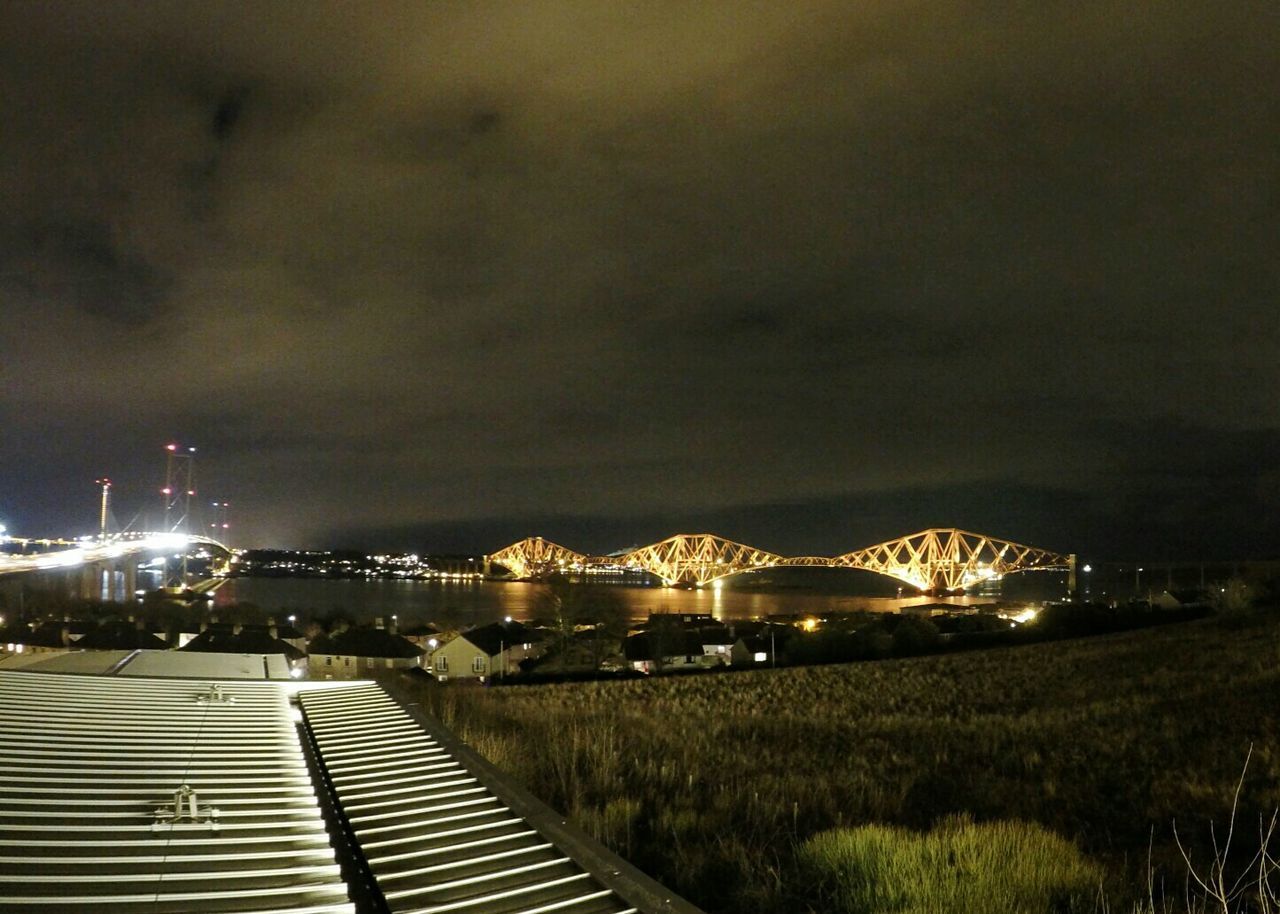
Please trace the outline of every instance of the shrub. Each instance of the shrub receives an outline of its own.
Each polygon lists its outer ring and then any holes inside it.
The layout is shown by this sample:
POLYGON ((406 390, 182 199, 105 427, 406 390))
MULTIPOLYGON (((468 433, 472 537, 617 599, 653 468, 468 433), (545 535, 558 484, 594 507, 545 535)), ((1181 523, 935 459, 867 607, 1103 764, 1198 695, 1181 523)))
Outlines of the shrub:
POLYGON ((807 900, 825 911, 864 914, 1001 911, 1028 914, 1093 910, 1102 875, 1100 868, 1084 858, 1072 843, 1035 824, 1013 821, 978 823, 962 816, 945 819, 930 832, 918 833, 899 828, 876 825, 830 830, 814 836, 800 846, 798 861, 815 896, 807 900))
POLYGON ((893 654, 900 656, 914 656, 934 650, 940 642, 939 630, 933 623, 925 619, 904 616, 893 631, 893 654))

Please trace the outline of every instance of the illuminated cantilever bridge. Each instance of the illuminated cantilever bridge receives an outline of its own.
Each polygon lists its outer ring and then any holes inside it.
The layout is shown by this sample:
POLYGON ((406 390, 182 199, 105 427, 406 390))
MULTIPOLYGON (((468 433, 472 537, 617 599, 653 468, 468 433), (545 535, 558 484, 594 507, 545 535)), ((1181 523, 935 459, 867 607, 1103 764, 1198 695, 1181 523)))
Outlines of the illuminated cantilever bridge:
POLYGON ((486 557, 488 562, 503 565, 519 578, 535 578, 558 572, 579 571, 592 567, 611 566, 652 573, 668 585, 702 586, 736 574, 779 566, 807 566, 849 568, 876 572, 928 592, 949 592, 1018 572, 1032 570, 1068 570, 1074 578, 1075 557, 954 528, 933 528, 833 557, 808 556, 785 557, 710 534, 682 534, 615 556, 589 556, 537 537, 526 538, 486 557))

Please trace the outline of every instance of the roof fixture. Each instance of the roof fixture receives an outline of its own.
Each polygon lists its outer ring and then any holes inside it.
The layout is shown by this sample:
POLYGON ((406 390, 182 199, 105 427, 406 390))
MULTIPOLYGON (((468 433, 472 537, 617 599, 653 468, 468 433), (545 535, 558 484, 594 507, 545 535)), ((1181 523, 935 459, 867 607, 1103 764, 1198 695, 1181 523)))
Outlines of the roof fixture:
POLYGON ((199 805, 198 796, 193 788, 185 783, 175 790, 171 804, 160 805, 154 812, 152 832, 159 832, 165 824, 171 827, 179 824, 208 825, 210 832, 219 832, 219 811, 216 807, 199 805))
POLYGON ((221 684, 215 683, 211 684, 208 691, 197 696, 196 701, 199 704, 220 704, 224 705, 235 704, 236 698, 226 693, 221 684))

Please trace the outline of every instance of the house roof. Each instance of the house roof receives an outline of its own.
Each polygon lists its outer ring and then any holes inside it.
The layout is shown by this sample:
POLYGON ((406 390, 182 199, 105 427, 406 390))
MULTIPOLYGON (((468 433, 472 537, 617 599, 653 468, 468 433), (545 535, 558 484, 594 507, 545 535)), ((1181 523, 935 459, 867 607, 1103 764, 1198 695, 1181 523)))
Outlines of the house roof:
POLYGON ((458 636, 484 651, 490 656, 497 656, 507 647, 519 643, 528 643, 538 639, 534 630, 518 622, 504 623, 491 624, 472 629, 458 636))
POLYGON ((363 626, 313 638, 308 644, 308 654, 389 658, 417 658, 423 654, 422 649, 402 636, 383 629, 363 626))
POLYGON ((703 651, 703 642, 700 633, 695 630, 681 630, 665 633, 660 637, 654 637, 654 633, 646 632, 631 636, 624 641, 624 656, 629 661, 650 661, 658 659, 656 655, 660 649, 662 657, 701 655, 703 651))
POLYGON ((736 639, 727 626, 722 625, 703 626, 698 631, 702 645, 732 645, 736 639))
POLYGON ((429 623, 419 623, 401 631, 401 634, 408 637, 420 637, 437 635, 440 633, 440 629, 429 623))
POLYGON ((743 636, 735 641, 734 646, 741 644, 745 650, 751 653, 772 652, 776 650, 776 639, 771 639, 768 635, 762 634, 743 636))
POLYGON ((164 640, 126 620, 109 620, 74 642, 75 648, 93 650, 125 650, 144 649, 165 650, 169 647, 164 640))
POLYGON ((304 653, 289 643, 278 638, 274 638, 262 627, 246 627, 237 632, 233 629, 211 627, 195 637, 179 650, 197 652, 250 654, 283 654, 290 662, 304 657, 304 653))

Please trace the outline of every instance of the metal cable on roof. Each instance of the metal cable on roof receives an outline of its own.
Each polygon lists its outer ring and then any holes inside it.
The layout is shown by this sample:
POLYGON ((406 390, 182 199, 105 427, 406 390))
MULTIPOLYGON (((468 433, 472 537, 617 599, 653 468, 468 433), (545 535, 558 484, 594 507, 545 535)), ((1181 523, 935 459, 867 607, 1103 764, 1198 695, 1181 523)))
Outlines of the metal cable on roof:
MULTIPOLYGON (((211 695, 210 700, 200 701, 198 697, 195 703, 203 705, 203 712, 195 735, 192 739, 191 747, 181 781, 182 787, 188 787, 187 783, 201 735, 203 734, 210 710, 215 702, 211 695)), ((156 889, 153 901, 158 905, 165 874, 167 874, 171 855, 171 851, 176 821, 170 824, 159 866, 159 878, 156 883, 156 889)), ((210 692, 215 693, 221 686, 210 686, 210 692)))

